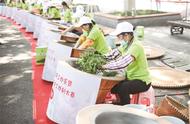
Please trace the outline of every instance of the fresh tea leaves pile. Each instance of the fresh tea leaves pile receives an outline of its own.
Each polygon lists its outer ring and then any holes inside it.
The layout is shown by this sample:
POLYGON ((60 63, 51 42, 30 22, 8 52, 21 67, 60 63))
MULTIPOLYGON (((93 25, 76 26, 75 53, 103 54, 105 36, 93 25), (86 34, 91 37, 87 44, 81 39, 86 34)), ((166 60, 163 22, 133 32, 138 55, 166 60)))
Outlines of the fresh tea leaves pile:
POLYGON ((103 55, 97 51, 96 51, 93 49, 87 49, 81 56, 77 61, 76 64, 79 65, 79 69, 88 73, 95 74, 99 73, 97 72, 102 72, 102 76, 112 77, 118 74, 117 73, 116 71, 109 71, 101 70, 101 66, 107 63, 105 62, 107 61, 104 55, 103 55))
POLYGON ((110 77, 116 76, 118 73, 117 71, 103 71, 103 76, 110 77))
POLYGON ((87 49, 81 56, 77 61, 76 64, 79 65, 79 69, 88 73, 95 74, 96 74, 98 69, 102 67, 101 66, 105 64, 106 63, 106 59, 102 54, 97 51, 89 49, 87 49))

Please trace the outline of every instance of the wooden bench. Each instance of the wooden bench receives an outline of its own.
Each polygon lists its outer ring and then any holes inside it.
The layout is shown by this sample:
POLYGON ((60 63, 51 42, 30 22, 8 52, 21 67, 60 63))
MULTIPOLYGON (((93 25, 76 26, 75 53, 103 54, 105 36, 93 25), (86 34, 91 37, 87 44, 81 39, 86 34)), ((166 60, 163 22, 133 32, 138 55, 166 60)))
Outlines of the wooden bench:
POLYGON ((178 34, 183 34, 184 27, 185 28, 186 28, 190 29, 190 20, 184 20, 186 21, 181 20, 179 21, 168 21, 168 24, 171 25, 170 31, 171 35, 178 34))

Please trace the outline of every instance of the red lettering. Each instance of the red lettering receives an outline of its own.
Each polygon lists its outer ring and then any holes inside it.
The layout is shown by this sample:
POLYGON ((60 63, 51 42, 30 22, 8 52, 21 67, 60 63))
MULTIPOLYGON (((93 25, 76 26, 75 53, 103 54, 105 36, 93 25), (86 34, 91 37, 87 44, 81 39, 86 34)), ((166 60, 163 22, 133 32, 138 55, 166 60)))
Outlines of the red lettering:
POLYGON ((50 99, 52 99, 54 95, 54 92, 52 88, 51 92, 50 99))
POLYGON ((64 82, 64 84, 67 84, 67 79, 65 77, 64 82))
POLYGON ((72 86, 72 81, 70 80, 68 80, 68 85, 69 87, 72 86))
POLYGON ((71 92, 70 96, 73 98, 75 97, 75 92, 71 92))
POLYGON ((66 90, 63 86, 61 92, 64 93, 66 92, 66 90))
POLYGON ((69 97, 70 92, 68 89, 66 92, 67 97, 68 95, 69 97))
POLYGON ((58 90, 61 91, 61 86, 58 86, 58 90))
POLYGON ((61 83, 63 82, 63 78, 62 75, 60 79, 61 83))

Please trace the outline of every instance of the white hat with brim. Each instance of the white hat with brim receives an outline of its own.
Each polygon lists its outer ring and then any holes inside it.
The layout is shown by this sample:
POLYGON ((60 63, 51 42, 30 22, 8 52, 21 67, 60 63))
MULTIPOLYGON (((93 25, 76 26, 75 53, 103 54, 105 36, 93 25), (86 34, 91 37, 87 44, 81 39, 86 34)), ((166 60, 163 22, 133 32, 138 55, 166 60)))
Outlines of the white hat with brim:
POLYGON ((91 19, 89 18, 90 17, 85 16, 81 17, 78 23, 77 25, 76 23, 76 27, 81 27, 82 25, 92 23, 91 19))
POLYGON ((125 32, 133 32, 133 25, 131 23, 127 22, 122 22, 118 24, 115 31, 110 33, 110 35, 118 35, 125 32))

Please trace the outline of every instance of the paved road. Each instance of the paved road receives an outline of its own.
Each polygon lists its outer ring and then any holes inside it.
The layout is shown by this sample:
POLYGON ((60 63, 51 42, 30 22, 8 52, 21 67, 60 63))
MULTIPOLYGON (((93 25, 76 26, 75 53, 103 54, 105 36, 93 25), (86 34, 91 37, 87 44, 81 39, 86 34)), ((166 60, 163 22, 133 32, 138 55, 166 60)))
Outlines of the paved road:
MULTIPOLYGON (((185 29, 183 35, 170 35, 170 27, 149 27, 145 28, 145 36, 144 41, 142 41, 144 44, 162 48, 162 49, 166 51, 165 57, 164 57, 160 59, 153 60, 149 60, 150 66, 156 66, 158 65, 153 62, 164 64, 163 62, 167 62, 165 64, 171 65, 171 67, 183 70, 190 70, 190 31, 189 29, 185 29), (167 57, 171 57, 171 59, 167 59, 171 61, 168 61, 163 59, 167 57), (171 63, 177 60, 179 60, 178 63, 171 63)), ((171 89, 161 89, 155 88, 156 94, 157 96, 161 96, 156 98, 157 104, 162 100, 163 96, 164 95, 168 94, 172 94, 174 95, 170 95, 185 105, 187 105, 187 101, 189 100, 188 91, 189 88, 171 89), (183 95, 176 95, 174 94, 179 94, 181 93, 183 95)))
POLYGON ((158 45, 166 49, 171 51, 175 51, 176 53, 180 53, 181 55, 185 54, 190 56, 190 30, 188 29, 184 29, 184 32, 181 36, 180 34, 176 35, 170 35, 170 27, 157 27, 151 28, 145 28, 145 41, 147 41, 152 43, 156 45, 158 45))
POLYGON ((0 101, 0 123, 3 124, 31 124, 33 123, 32 114, 32 100, 33 96, 31 76, 31 59, 30 46, 28 42, 22 37, 20 32, 13 26, 10 26, 12 25, 1 18, 0 19, 0 42, 2 43, 0 46, 0 101))

